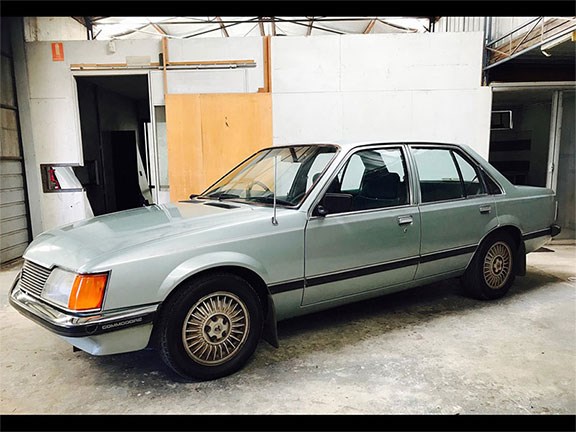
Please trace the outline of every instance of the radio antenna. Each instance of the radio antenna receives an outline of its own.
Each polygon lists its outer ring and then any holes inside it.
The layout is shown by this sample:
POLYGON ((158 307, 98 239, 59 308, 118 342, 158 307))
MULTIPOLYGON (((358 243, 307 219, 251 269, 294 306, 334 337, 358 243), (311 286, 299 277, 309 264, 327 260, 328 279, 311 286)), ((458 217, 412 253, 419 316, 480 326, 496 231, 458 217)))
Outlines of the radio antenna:
POLYGON ((278 223, 276 215, 276 207, 277 209, 276 202, 276 198, 277 178, 277 157, 275 154, 274 159, 274 177, 273 198, 273 209, 272 224, 274 225, 278 225, 278 223))

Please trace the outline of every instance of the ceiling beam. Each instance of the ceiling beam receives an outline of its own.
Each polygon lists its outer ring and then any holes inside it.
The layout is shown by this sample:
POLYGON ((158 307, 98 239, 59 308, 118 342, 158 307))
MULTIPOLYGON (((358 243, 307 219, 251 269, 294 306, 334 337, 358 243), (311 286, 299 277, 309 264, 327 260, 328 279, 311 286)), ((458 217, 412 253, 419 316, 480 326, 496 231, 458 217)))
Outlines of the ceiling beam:
POLYGON ((306 36, 310 36, 313 28, 314 18, 315 17, 310 17, 309 24, 307 31, 306 36))
POLYGON ((168 35, 167 34, 159 25, 155 23, 151 23, 152 26, 156 31, 164 36, 168 35))
POLYGON ((258 23, 260 31, 260 35, 263 37, 266 36, 265 30, 264 28, 263 17, 258 17, 258 23))
POLYGON ((222 33, 225 37, 229 37, 229 34, 220 16, 216 16, 216 19, 219 23, 222 33))
POLYGON ((371 32, 376 22, 376 19, 372 19, 367 26, 363 32, 363 34, 367 34, 371 32))
MULTIPOLYGON (((185 39, 186 39, 198 36, 220 30, 222 28, 218 27, 216 28, 196 33, 187 34, 187 35, 180 36, 180 38, 185 39)), ((224 25, 225 28, 232 27, 241 24, 248 23, 252 23, 258 19, 258 17, 254 18, 252 18, 245 21, 238 21, 231 24, 224 25)))
MULTIPOLYGON (((274 18, 279 22, 285 22, 306 27, 310 27, 310 24, 305 24, 296 20, 284 19, 277 17, 274 18)), ((316 25, 312 25, 313 28, 327 32, 342 35, 346 33, 322 27, 320 27, 316 25)))

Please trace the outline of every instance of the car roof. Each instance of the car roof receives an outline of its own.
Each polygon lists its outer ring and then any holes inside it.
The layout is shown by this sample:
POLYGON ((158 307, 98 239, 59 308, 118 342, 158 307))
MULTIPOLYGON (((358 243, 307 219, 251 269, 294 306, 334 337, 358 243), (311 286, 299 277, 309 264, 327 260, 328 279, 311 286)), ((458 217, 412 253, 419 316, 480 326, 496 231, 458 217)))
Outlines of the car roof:
POLYGON ((305 142, 279 145, 279 147, 287 146, 310 145, 335 145, 340 147, 344 150, 348 150, 354 148, 362 146, 371 145, 416 144, 439 145, 453 145, 461 147, 463 146, 457 143, 428 141, 420 140, 422 141, 408 140, 334 140, 329 141, 305 142))

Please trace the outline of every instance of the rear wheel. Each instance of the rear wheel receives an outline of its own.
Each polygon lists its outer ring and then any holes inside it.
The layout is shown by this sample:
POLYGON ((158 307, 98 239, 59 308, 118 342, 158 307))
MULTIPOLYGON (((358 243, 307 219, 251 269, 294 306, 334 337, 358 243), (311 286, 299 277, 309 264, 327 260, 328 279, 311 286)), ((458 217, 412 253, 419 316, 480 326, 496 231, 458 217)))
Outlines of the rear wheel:
POLYGON ((259 341, 262 330, 262 310, 258 296, 249 283, 236 275, 222 273, 204 276, 190 282, 180 288, 163 306, 159 323, 159 346, 161 355, 165 363, 175 372, 183 377, 207 380, 219 378, 235 372, 244 366, 253 353, 259 341))
POLYGON ((466 271, 462 281, 465 292, 472 297, 483 300, 489 300, 503 297, 509 290, 515 278, 514 270, 515 250, 515 244, 511 236, 505 232, 498 232, 491 235, 483 241, 466 271))

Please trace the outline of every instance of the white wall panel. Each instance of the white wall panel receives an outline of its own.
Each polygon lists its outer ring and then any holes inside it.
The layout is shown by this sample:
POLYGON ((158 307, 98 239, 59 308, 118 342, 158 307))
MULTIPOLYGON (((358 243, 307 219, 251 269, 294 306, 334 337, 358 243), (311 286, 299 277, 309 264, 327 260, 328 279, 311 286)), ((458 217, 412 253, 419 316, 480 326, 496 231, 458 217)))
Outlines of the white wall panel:
POLYGON ((340 37, 324 36, 316 37, 280 37, 272 38, 271 50, 272 68, 272 89, 274 93, 336 91, 340 91, 340 37))
POLYGON ((64 225, 92 215, 92 211, 87 203, 85 192, 68 192, 64 193, 49 193, 43 194, 43 198, 41 204, 41 209, 43 216, 44 229, 49 229, 64 225))
POLYGON ((466 90, 413 92, 413 121, 411 134, 415 140, 427 140, 442 142, 459 143, 468 145, 486 159, 488 160, 491 104, 491 88, 484 87, 473 90, 466 90))
POLYGON ((185 93, 244 93, 248 92, 248 69, 229 69, 227 70, 209 70, 187 71, 173 71, 168 76, 168 92, 180 94, 185 93))
POLYGON ((376 142, 397 141, 413 141, 459 143, 469 145, 487 160, 489 145, 489 126, 491 106, 491 91, 488 87, 472 90, 458 90, 410 91, 327 93, 274 95, 274 144, 282 144, 300 142, 372 141, 376 142))
POLYGON ((180 40, 181 39, 172 39, 168 41, 168 54, 169 60, 175 62, 182 61, 237 60, 253 60, 257 63, 255 68, 248 68, 248 88, 247 92, 257 92, 258 88, 263 87, 263 46, 261 37, 233 37, 229 38, 204 38, 180 40))
POLYGON ((273 94, 273 145, 280 145, 294 143, 319 142, 329 142, 340 139, 342 132, 342 116, 341 97, 339 93, 299 93, 273 94))
POLYGON ((311 141, 394 141, 398 140, 454 142, 468 144, 486 158, 488 157, 491 89, 481 87, 482 33, 435 33, 431 34, 394 34, 327 36, 320 38, 274 38, 272 48, 273 74, 274 144, 311 141), (340 76, 339 87, 333 82, 340 76))
POLYGON ((56 98, 71 97, 70 76, 69 66, 65 61, 53 62, 52 57, 51 44, 48 42, 35 42, 26 44, 27 63, 30 83, 30 98, 56 98))
POLYGON ((164 98, 163 72, 159 71, 150 71, 149 75, 151 96, 151 103, 154 105, 165 105, 164 98))
POLYGON ((482 33, 463 33, 458 35, 442 33, 427 34, 390 34, 366 35, 347 35, 341 37, 342 43, 341 56, 342 66, 342 91, 437 89, 476 88, 480 83, 480 76, 482 45, 482 33))
POLYGON ((231 37, 229 38, 208 38, 186 39, 171 39, 168 41, 169 57, 170 61, 190 61, 225 60, 254 60, 258 63, 261 63, 263 54, 262 41, 261 37, 231 37))
POLYGON ((65 63, 71 64, 86 63, 126 63, 126 56, 145 56, 150 57, 150 62, 159 62, 159 54, 162 49, 162 44, 160 40, 140 39, 134 39, 132 40, 115 40, 113 43, 114 50, 110 50, 108 41, 69 41, 64 43, 64 53, 65 63))
POLYGON ((369 141, 404 140, 411 132, 413 112, 412 107, 413 91, 397 91, 395 92, 358 92, 342 93, 343 103, 343 133, 341 138, 345 141, 369 141))
POLYGON ((73 119, 78 115, 75 111, 76 107, 69 99, 32 99, 30 102, 31 116, 34 127, 33 134, 35 146, 36 160, 37 164, 48 163, 82 163, 81 148, 79 141, 79 133, 76 128, 77 126, 73 119))

